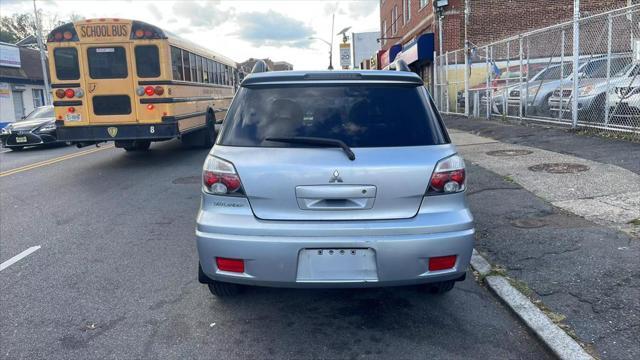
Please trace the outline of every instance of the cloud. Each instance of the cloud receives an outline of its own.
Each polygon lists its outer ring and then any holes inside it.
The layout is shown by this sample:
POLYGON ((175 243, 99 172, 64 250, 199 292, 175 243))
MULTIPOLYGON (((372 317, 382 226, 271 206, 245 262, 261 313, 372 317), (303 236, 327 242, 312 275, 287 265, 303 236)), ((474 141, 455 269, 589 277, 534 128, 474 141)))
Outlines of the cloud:
POLYGON ((220 1, 209 1, 205 3, 201 3, 194 1, 177 1, 173 7, 173 14, 177 17, 188 20, 190 25, 202 28, 215 28, 233 17, 233 9, 225 10, 219 8, 220 1))
POLYGON ((161 11, 157 8, 155 4, 152 3, 148 5, 148 9, 151 14, 159 21, 163 19, 163 16, 161 11))
POLYGON ((354 18, 361 18, 366 17, 373 13, 378 7, 379 1, 375 0, 365 0, 361 1, 354 1, 349 3, 347 7, 349 14, 354 18))
POLYGON ((290 47, 299 48, 308 48, 311 42, 308 38, 314 35, 314 30, 308 25, 299 20, 284 15, 271 10, 265 13, 259 12, 250 12, 237 14, 237 22, 239 29, 235 34, 240 38, 256 46, 290 47))

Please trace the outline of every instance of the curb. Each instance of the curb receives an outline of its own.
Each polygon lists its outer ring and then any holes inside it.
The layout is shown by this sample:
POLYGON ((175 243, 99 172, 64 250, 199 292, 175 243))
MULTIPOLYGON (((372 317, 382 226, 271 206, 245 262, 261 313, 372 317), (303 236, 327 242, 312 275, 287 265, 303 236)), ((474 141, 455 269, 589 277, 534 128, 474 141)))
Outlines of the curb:
POLYGON ((583 359, 588 360, 595 360, 579 344, 558 326, 549 319, 541 310, 519 291, 511 285, 505 277, 497 275, 489 275, 491 272, 491 266, 474 248, 472 256, 471 263, 472 268, 485 278, 485 281, 488 286, 524 323, 547 347, 548 349, 560 359, 565 360, 583 359))

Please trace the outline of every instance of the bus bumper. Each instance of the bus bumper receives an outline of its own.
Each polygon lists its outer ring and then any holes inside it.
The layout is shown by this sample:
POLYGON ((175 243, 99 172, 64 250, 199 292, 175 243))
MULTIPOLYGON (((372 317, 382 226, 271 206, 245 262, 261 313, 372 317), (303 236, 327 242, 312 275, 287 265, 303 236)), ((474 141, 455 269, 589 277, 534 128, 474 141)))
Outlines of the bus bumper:
POLYGON ((84 142, 126 140, 164 140, 176 137, 180 135, 177 123, 164 123, 125 125, 101 125, 79 126, 65 126, 57 122, 57 132, 58 140, 62 141, 77 142, 86 141, 84 142))

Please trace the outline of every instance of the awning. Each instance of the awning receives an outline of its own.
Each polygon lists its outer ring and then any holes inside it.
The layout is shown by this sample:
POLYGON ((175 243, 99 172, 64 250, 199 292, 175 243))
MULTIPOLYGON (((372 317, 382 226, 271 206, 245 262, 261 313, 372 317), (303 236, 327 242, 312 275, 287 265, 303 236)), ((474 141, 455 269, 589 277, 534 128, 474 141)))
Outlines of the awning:
POLYGON ((392 62, 394 61, 398 53, 402 52, 402 45, 400 44, 396 44, 387 50, 379 52, 378 60, 378 69, 383 69, 387 66, 392 62))
POLYGON ((426 33, 421 35, 411 42, 404 45, 402 51, 394 58, 404 60, 408 64, 416 63, 421 64, 427 62, 433 62, 433 58, 435 38, 433 33, 426 33))

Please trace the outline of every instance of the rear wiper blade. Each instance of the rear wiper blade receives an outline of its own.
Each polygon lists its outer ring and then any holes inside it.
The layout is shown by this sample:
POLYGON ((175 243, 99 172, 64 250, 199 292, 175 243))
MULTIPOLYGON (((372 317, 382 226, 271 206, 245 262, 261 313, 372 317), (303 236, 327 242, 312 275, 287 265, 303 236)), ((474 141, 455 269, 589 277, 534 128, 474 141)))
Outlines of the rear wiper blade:
POLYGON ((348 145, 342 141, 338 139, 325 138, 313 137, 270 137, 265 139, 267 141, 280 142, 284 143, 299 144, 304 144, 325 146, 332 147, 340 147, 351 161, 355 160, 355 156, 354 152, 350 149, 348 145))

